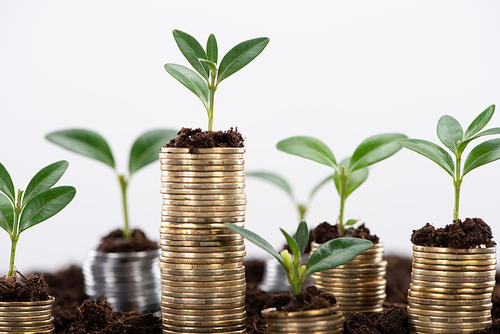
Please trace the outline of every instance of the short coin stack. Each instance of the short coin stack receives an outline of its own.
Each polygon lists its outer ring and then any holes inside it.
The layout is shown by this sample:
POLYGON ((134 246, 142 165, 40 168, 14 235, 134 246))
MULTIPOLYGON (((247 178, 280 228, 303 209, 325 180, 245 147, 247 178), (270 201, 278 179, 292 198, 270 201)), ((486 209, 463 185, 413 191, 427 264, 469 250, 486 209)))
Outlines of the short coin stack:
POLYGON ((240 235, 232 232, 223 225, 227 222, 244 226, 246 206, 244 162, 243 158, 244 148, 220 148, 198 149, 196 153, 190 153, 185 148, 164 148, 160 154, 162 182, 161 191, 163 199, 160 239, 162 253, 160 260, 162 291, 161 302, 163 333, 246 333, 245 295, 246 291, 245 274, 243 263, 245 252, 244 240, 240 235))
POLYGON ((488 327, 491 323, 492 293, 495 285, 496 263, 496 248, 458 249, 442 247, 428 247, 413 245, 412 282, 408 294, 408 314, 411 333, 471 333, 476 330, 488 327))
MULTIPOLYGON (((384 248, 383 243, 377 243, 370 249, 362 253, 349 262, 336 268, 316 273, 311 275, 315 286, 333 294, 336 298, 342 313, 346 317, 354 311, 364 313, 381 312, 383 309, 383 304, 386 298, 386 276, 387 261, 383 260, 384 248)), ((319 246, 317 243, 311 243, 312 248, 311 253, 319 246)))
POLYGON ((50 299, 45 301, 23 302, 0 302, 0 333, 35 333, 37 334, 54 333, 53 317, 51 315, 52 306, 54 302, 54 297, 50 297, 50 299))

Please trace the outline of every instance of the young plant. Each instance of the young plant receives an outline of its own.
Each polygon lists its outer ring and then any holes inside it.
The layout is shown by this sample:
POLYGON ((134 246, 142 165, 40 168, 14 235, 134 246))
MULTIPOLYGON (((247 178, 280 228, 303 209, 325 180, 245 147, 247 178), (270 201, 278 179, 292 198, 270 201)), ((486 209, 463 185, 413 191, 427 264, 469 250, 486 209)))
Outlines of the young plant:
POLYGON ((197 96, 202 102, 207 112, 208 118, 208 131, 212 131, 213 125, 214 103, 215 92, 221 82, 244 67, 260 54, 269 42, 269 38, 263 37, 245 41, 235 46, 226 54, 218 66, 218 48, 216 39, 213 33, 209 35, 205 50, 195 38, 188 34, 179 30, 174 30, 173 33, 174 38, 180 50, 196 72, 184 66, 175 64, 168 63, 164 65, 165 70, 197 96))
POLYGON ((58 161, 47 166, 42 169, 33 177, 24 191, 18 189, 16 196, 15 191, 14 184, 10 175, 4 166, 0 162, 0 227, 4 229, 9 235, 11 240, 11 250, 8 277, 14 276, 14 266, 17 244, 21 233, 53 216, 62 210, 66 205, 70 203, 76 194, 76 189, 71 186, 65 186, 53 187, 62 176, 69 165, 67 161, 58 161))
POLYGON ((331 269, 344 264, 350 261, 355 257, 373 246, 372 242, 368 240, 359 238, 337 238, 329 241, 319 246, 310 257, 306 265, 302 265, 301 258, 308 244, 309 234, 307 225, 305 221, 301 221, 297 229, 295 236, 291 237, 286 231, 280 229, 292 251, 292 255, 286 249, 279 253, 265 240, 253 232, 244 228, 229 223, 225 223, 226 228, 238 233, 276 258, 283 267, 286 273, 288 281, 292 287, 293 295, 298 295, 302 284, 307 276, 320 271, 331 269))
POLYGON ((245 174, 248 176, 256 177, 269 182, 277 186, 283 190, 287 193, 297 209, 298 213, 299 213, 300 221, 304 220, 307 210, 314 196, 320 188, 333 178, 333 174, 324 179, 318 184, 315 186, 309 195, 307 202, 305 203, 298 202, 294 195, 291 187, 289 183, 282 177, 274 173, 266 172, 249 172, 245 174))
POLYGON ((331 150, 321 141, 315 138, 303 136, 292 137, 279 142, 276 147, 281 151, 302 157, 324 164, 333 168, 334 172, 333 179, 337 190, 340 196, 340 212, 338 220, 339 233, 344 235, 345 226, 353 225, 360 220, 351 219, 344 223, 344 213, 346 198, 368 178, 368 166, 385 159, 399 151, 401 147, 397 144, 396 140, 406 138, 404 134, 389 133, 377 135, 370 137, 364 141, 357 147, 352 156, 345 159, 338 164, 331 150))
POLYGON ((128 218, 127 199, 126 193, 127 187, 133 174, 142 168, 155 161, 159 158, 159 151, 162 146, 177 135, 177 131, 173 130, 163 129, 150 131, 143 134, 135 141, 130 151, 129 166, 129 174, 127 178, 124 174, 119 173, 116 169, 113 155, 109 146, 105 139, 100 135, 92 131, 83 129, 70 129, 51 133, 46 136, 46 139, 67 149, 102 162, 114 169, 117 175, 121 189, 124 217, 124 225, 123 232, 124 238, 129 239, 131 235, 128 218))
POLYGON ((449 174, 453 178, 454 192, 454 201, 453 220, 458 220, 459 212, 460 191, 464 176, 474 169, 496 160, 500 159, 500 138, 492 139, 486 141, 479 144, 470 151, 462 168, 462 155, 466 147, 471 141, 484 136, 491 135, 500 134, 500 128, 493 128, 480 132, 487 124, 494 114, 495 106, 491 105, 476 117, 464 133, 462 127, 456 119, 447 115, 442 116, 439 120, 437 126, 437 135, 442 144, 452 152, 455 157, 455 162, 450 154, 441 147, 429 141, 417 139, 398 140, 399 144, 424 156, 435 162, 449 174))

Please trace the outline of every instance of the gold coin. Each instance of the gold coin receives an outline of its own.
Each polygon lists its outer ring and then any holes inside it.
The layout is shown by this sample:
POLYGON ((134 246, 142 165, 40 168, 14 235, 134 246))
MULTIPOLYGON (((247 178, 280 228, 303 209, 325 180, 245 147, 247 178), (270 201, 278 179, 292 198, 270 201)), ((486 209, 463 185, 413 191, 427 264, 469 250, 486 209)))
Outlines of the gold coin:
POLYGON ((475 288, 445 288, 422 286, 411 284, 409 288, 413 291, 417 291, 430 293, 443 294, 479 294, 492 293, 495 287, 481 288, 483 289, 475 288))
POLYGON ((466 312, 483 311, 487 310, 491 312, 492 306, 491 302, 483 304, 463 305, 441 305, 421 304, 417 302, 419 298, 408 297, 409 304, 409 309, 416 309, 432 311, 453 312, 466 312))
MULTIPOLYGON (((436 322, 432 322, 430 327, 434 328, 457 329, 468 329, 472 330, 485 328, 492 324, 490 319, 489 321, 485 321, 474 323, 454 323, 436 322)), ((413 319, 409 319, 409 323, 416 326, 429 326, 429 322, 420 320, 413 319)))
MULTIPOLYGON (((246 251, 242 250, 244 251, 216 252, 211 253, 199 252, 175 252, 175 254, 171 252, 166 253, 165 255, 177 258, 187 258, 191 259, 200 258, 223 258, 238 257, 242 257, 246 255, 246 251)), ((160 257, 161 261, 162 257, 160 257)))
POLYGON ((174 172, 221 172, 242 171, 246 170, 244 164, 222 165, 179 165, 165 164, 161 164, 160 167, 161 172, 167 171, 174 172))
POLYGON ((467 272, 467 271, 451 271, 429 270, 425 270, 421 269, 413 268, 411 272, 417 275, 430 276, 456 277, 461 277, 459 278, 470 277, 475 277, 473 278, 482 277, 490 277, 496 275, 496 270, 467 272))
POLYGON ((436 253, 429 253, 423 252, 413 251, 413 257, 419 258, 434 259, 440 259, 455 260, 455 261, 459 260, 463 261, 464 260, 481 260, 496 259, 496 253, 489 254, 491 253, 481 254, 458 254, 436 253))
MULTIPOLYGON (((241 329, 243 330, 231 331, 227 331, 219 332, 217 333, 226 334, 245 334, 247 333, 246 329, 241 329)), ((165 334, 178 334, 182 332, 169 330, 165 328, 162 328, 162 333, 165 334)), ((202 332, 205 333, 207 332, 202 332)), ((193 333, 195 333, 194 331, 193 333)))
MULTIPOLYGON (((227 233, 228 230, 224 224, 225 223, 178 223, 163 221, 161 223, 160 234, 162 228, 171 229, 182 229, 184 234, 186 230, 204 229, 217 230, 223 230, 220 234, 227 233)), ((232 223, 237 226, 244 227, 244 222, 232 223)))
POLYGON ((477 283, 492 281, 495 279, 495 276, 487 276, 469 277, 471 276, 465 277, 454 277, 438 276, 424 275, 414 274, 412 271, 411 277, 412 279, 419 280, 434 282, 448 282, 452 283, 467 282, 479 282, 477 283))
MULTIPOLYGON (((245 177, 202 177, 179 177, 161 176, 161 180, 162 184, 179 184, 185 185, 189 184, 193 188, 197 189, 212 188, 218 188, 217 185, 225 185, 235 183, 238 185, 241 185, 245 183, 245 177)), ((234 185, 229 188, 236 188, 234 185)))
POLYGON ((228 160, 239 159, 244 159, 243 153, 233 153, 229 154, 225 153, 194 153, 196 154, 188 153, 168 153, 164 155, 160 154, 160 159, 179 160, 204 160, 208 161, 211 160, 224 159, 228 160))
POLYGON ((382 305, 376 305, 371 307, 367 307, 363 305, 359 306, 353 306, 353 307, 341 305, 341 312, 344 313, 353 312, 355 311, 361 313, 373 313, 382 312, 384 308, 383 307, 382 305))
POLYGON ((51 313, 51 309, 47 309, 49 310, 37 311, 22 311, 18 312, 10 311, 0 311, 0 319, 5 318, 9 318, 14 317, 12 318, 17 318, 30 317, 28 318, 44 317, 49 316, 50 318, 51 313))
MULTIPOLYGON (((228 206, 243 206, 247 204, 245 197, 244 199, 218 200, 176 200, 164 199, 162 202, 163 205, 171 206, 173 207, 177 206, 200 207, 219 207, 217 208, 228 206)), ((200 210, 203 211, 205 210, 200 210)))
POLYGON ((195 153, 189 153, 189 148, 167 147, 162 147, 160 154, 167 153, 188 153, 193 155, 202 154, 223 153, 230 154, 239 153, 241 154, 246 152, 246 147, 223 147, 201 148, 197 148, 195 153))
POLYGON ((351 269, 386 269, 387 265, 387 261, 383 260, 384 261, 376 262, 371 261, 369 262, 357 262, 353 264, 349 262, 349 263, 342 265, 332 269, 330 270, 351 269))
POLYGON ((370 277, 366 278, 355 277, 341 278, 336 278, 326 277, 320 273, 316 274, 312 274, 311 276, 314 281, 319 281, 324 283, 322 284, 330 284, 330 282, 335 283, 352 283, 350 284, 358 283, 362 284, 363 283, 381 280, 385 278, 382 276, 375 278, 370 277))
POLYGON ((175 293, 195 293, 199 294, 212 293, 227 293, 231 292, 232 293, 236 292, 240 293, 246 291, 246 284, 235 285, 231 285, 215 287, 198 287, 186 286, 188 287, 172 286, 168 285, 168 281, 164 283, 162 280, 162 291, 170 292, 175 293))
POLYGON ((197 212, 175 211, 168 211, 164 210, 161 212, 162 216, 179 217, 185 218, 189 217, 198 218, 215 218, 219 217, 223 218, 226 217, 230 217, 245 216, 245 209, 237 211, 230 211, 226 212, 222 211, 210 212, 197 212))
POLYGON ((425 305, 430 305, 453 306, 475 306, 482 305, 491 304, 491 298, 479 299, 465 299, 461 300, 437 299, 429 299, 418 297, 413 296, 415 295, 408 295, 407 299, 410 304, 415 303, 420 305, 424 304, 425 305))
POLYGON ((26 312, 42 312, 51 311, 52 309, 52 304, 48 304, 50 305, 32 306, 23 307, 19 307, 13 306, 15 307, 10 307, 6 306, 0 307, 0 312, 12 312, 17 313, 17 312, 21 313, 26 312))
POLYGON ((355 276, 364 275, 371 275, 380 276, 382 272, 386 272, 385 268, 373 268, 364 269, 366 268, 352 269, 343 269, 339 270, 336 268, 328 270, 325 270, 324 273, 326 276, 333 275, 341 275, 345 277, 346 276, 351 275, 355 276))
POLYGON ((200 298, 204 299, 217 298, 228 298, 237 297, 241 296, 245 294, 245 290, 236 291, 214 292, 197 293, 195 292, 177 292, 167 291, 162 289, 162 296, 166 296, 176 298, 194 298, 198 299, 200 298))
POLYGON ((162 224, 163 222, 176 223, 226 223, 224 222, 230 223, 245 222, 245 216, 223 217, 197 217, 199 218, 191 217, 180 217, 162 216, 161 218, 162 224))
POLYGON ((172 228, 160 227, 160 234, 169 234, 167 235, 177 234, 180 238, 181 236, 196 237, 202 237, 210 235, 214 236, 222 236, 234 233, 234 235, 239 235, 225 227, 220 229, 197 229, 195 223, 194 228, 172 228))
POLYGON ((450 271, 458 271, 473 272, 477 272, 492 271, 490 270, 496 271, 496 265, 478 266, 460 266, 438 265, 431 265, 427 264, 417 263, 414 262, 412 265, 413 268, 425 270, 429 270, 450 271))
POLYGON ((408 295, 413 297, 420 298, 431 299, 454 300, 480 300, 491 299, 491 293, 475 294, 443 294, 423 292, 419 291, 410 290, 408 291, 408 295))
POLYGON ((461 323, 465 325, 475 323, 483 323, 491 320, 491 316, 473 317, 445 317, 422 315, 408 314, 408 319, 413 320, 424 321, 432 323, 461 323))
POLYGON ((225 308, 218 309, 204 310, 200 312, 200 310, 195 310, 179 308, 174 308, 166 306, 162 302, 161 308, 162 312, 166 313, 170 315, 179 316, 204 316, 223 317, 238 316, 241 314, 245 314, 245 307, 225 308))
POLYGON ((166 310, 162 310, 162 314, 164 318, 169 320, 184 321, 203 321, 205 325, 209 322, 215 321, 234 320, 241 320, 246 321, 246 312, 230 314, 210 315, 201 314, 197 315, 181 315, 167 312, 166 310))
POLYGON ((318 288, 319 288, 334 294, 336 297, 338 293, 340 295, 339 296, 343 294, 362 294, 379 293, 377 294, 384 292, 385 294, 386 287, 385 285, 371 288, 352 288, 334 287, 326 285, 327 286, 315 283, 314 285, 318 288))
POLYGON ((200 159, 174 159, 164 158, 160 160, 161 165, 182 166, 227 166, 240 165, 244 165, 244 159, 206 159, 208 160, 200 159))
POLYGON ((413 250, 420 252, 436 253, 459 254, 489 254, 496 253, 496 247, 483 248, 465 249, 458 249, 446 247, 437 247, 423 246, 413 245, 413 250))
POLYGON ((383 286, 385 287, 387 282, 385 279, 383 279, 375 281, 369 281, 361 283, 356 283, 344 282, 331 281, 327 283, 320 280, 319 278, 318 280, 314 280, 314 285, 318 285, 327 286, 332 289, 370 289, 377 288, 383 286))
MULTIPOLYGON (((163 324, 171 325, 176 326, 181 326, 195 327, 206 328, 207 324, 207 320, 196 320, 192 321, 186 320, 177 320, 169 318, 164 316, 162 320, 163 324)), ((224 328, 242 324, 246 324, 246 317, 241 319, 225 320, 210 320, 210 326, 218 327, 221 326, 224 328)))
POLYGON ((417 326, 410 323, 410 333, 415 334, 462 334, 460 333, 468 334, 472 333, 475 329, 463 328, 454 328, 450 329, 442 328, 427 327, 423 326, 417 326))
POLYGON ((241 274, 245 274, 244 265, 240 268, 234 269, 208 270, 187 270, 165 269, 161 269, 161 274, 172 275, 178 275, 183 277, 190 276, 210 276, 215 278, 210 280, 210 277, 205 277, 205 280, 209 281, 212 280, 222 280, 237 279, 241 277, 231 278, 231 275, 241 274))
POLYGON ((200 235, 184 234, 160 234, 160 243, 168 241, 171 242, 184 241, 189 243, 193 242, 198 243, 204 243, 208 242, 219 243, 225 243, 242 242, 244 241, 243 237, 239 234, 235 233, 228 234, 206 235, 198 236, 200 235))
POLYGON ((326 308, 312 310, 302 311, 286 312, 282 311, 278 311, 274 308, 268 308, 261 311, 261 314, 264 319, 289 319, 287 320, 298 318, 303 318, 307 319, 330 315, 335 314, 339 311, 339 305, 334 305, 334 306, 326 308))
POLYGON ((170 287, 182 288, 191 289, 189 288, 198 289, 212 289, 214 288, 219 289, 223 289, 226 287, 238 286, 246 284, 246 281, 245 277, 237 279, 232 280, 208 281, 198 281, 180 280, 182 281, 166 279, 171 276, 168 275, 162 276, 161 283, 170 287))
POLYGON ((435 310, 417 309, 410 306, 407 310, 408 314, 428 316, 447 317, 486 317, 491 316, 491 310, 475 311, 468 312, 466 311, 441 311, 435 310))
POLYGON ((213 247, 220 247, 235 246, 244 245, 244 240, 242 239, 237 240, 219 241, 199 241, 177 240, 172 240, 160 239, 159 242, 161 246, 178 247, 186 247, 197 248, 204 247, 202 248, 213 247))
MULTIPOLYGON (((193 298, 173 297, 162 295, 161 297, 161 301, 167 303, 171 303, 172 305, 176 305, 181 304, 185 305, 185 308, 193 308, 198 305, 203 306, 218 306, 227 304, 230 305, 239 304, 245 302, 245 296, 243 295, 238 296, 234 297, 218 298, 202 298, 204 297, 197 298, 193 298)), ((207 308, 210 309, 210 307, 207 308)))
MULTIPOLYGON (((214 326, 204 327, 198 327, 178 326, 170 325, 163 322, 162 329, 164 334, 168 334, 164 330, 169 330, 178 333, 209 333, 216 334, 214 333, 223 334, 228 334, 228 331, 232 331, 229 333, 233 334, 232 330, 233 331, 238 331, 245 330, 246 325, 230 326, 218 327, 214 326)), ((236 332, 239 333, 241 332, 236 332)))
POLYGON ((211 269, 238 268, 238 264, 240 267, 243 259, 238 257, 239 261, 233 261, 233 259, 182 259, 162 258, 162 261, 157 265, 161 268, 170 269, 211 269))
POLYGON ((345 292, 335 291, 335 292, 326 288, 324 290, 328 292, 333 293, 336 298, 348 298, 352 299, 356 298, 370 298, 375 297, 377 298, 383 296, 385 297, 385 289, 378 290, 369 292, 365 291, 357 292, 345 292))
POLYGON ((434 288, 457 289, 476 289, 493 288, 495 285, 495 281, 489 281, 478 283, 470 283, 464 282, 460 283, 438 282, 430 282, 421 280, 417 280, 413 279, 412 282, 415 286, 424 287, 434 288))
POLYGON ((433 259, 417 258, 413 258, 413 263, 427 264, 431 265, 435 265, 458 266, 487 266, 496 264, 496 259, 480 260, 459 260, 457 261, 453 260, 433 259))
POLYGON ((165 188, 161 187, 159 192, 163 194, 180 195, 227 195, 240 194, 244 194, 244 188, 240 188, 218 189, 192 189, 186 188, 188 189, 174 188, 165 188))
POLYGON ((25 315, 11 314, 10 316, 6 316, 0 315, 0 323, 22 323, 29 322, 42 323, 46 323, 47 321, 51 321, 51 313, 44 315, 31 315, 33 316, 25 315))
POLYGON ((33 310, 40 309, 46 309, 46 307, 50 307, 54 303, 55 299, 53 296, 49 296, 48 300, 41 301, 25 302, 1 302, 0 300, 0 310, 6 311, 12 308, 20 308, 19 311, 25 310, 28 308, 33 308, 33 310))
POLYGON ((343 279, 347 279, 355 277, 358 278, 373 279, 377 278, 378 279, 383 279, 386 273, 385 269, 384 271, 380 270, 378 273, 374 274, 350 274, 338 272, 330 272, 330 270, 325 270, 320 273, 322 279, 329 278, 334 279, 338 278, 343 279))
POLYGON ((186 177, 191 178, 214 178, 214 177, 218 178, 223 177, 221 178, 230 177, 245 177, 245 171, 175 171, 165 170, 161 172, 161 176, 168 177, 176 178, 180 177, 182 178, 186 177))
POLYGON ((382 301, 386 299, 386 295, 385 293, 373 296, 366 296, 356 295, 355 297, 339 296, 335 296, 341 306, 344 303, 356 303, 365 304, 367 305, 376 303, 382 301))
POLYGON ((202 195, 196 194, 163 194, 162 197, 164 200, 187 201, 223 201, 242 200, 246 200, 246 194, 242 193, 238 193, 236 194, 206 194, 208 195, 200 194, 202 195))
POLYGON ((162 212, 172 211, 176 212, 175 216, 186 214, 201 215, 211 215, 215 213, 221 213, 225 216, 232 214, 236 216, 242 216, 241 212, 244 212, 246 209, 246 204, 238 205, 230 206, 232 205, 208 206, 193 206, 171 205, 162 205, 162 212))
POLYGON ((204 182, 202 183, 188 183, 184 182, 161 182, 161 188, 183 189, 198 190, 224 189, 241 189, 245 188, 245 182, 229 182, 209 183, 204 182))
MULTIPOLYGON (((240 280, 241 279, 245 279, 245 273, 233 274, 212 276, 206 275, 196 275, 198 276, 192 275, 172 274, 162 273, 162 279, 171 282, 169 283, 176 282, 194 282, 198 283, 209 282, 219 282, 224 281, 224 282, 240 280)), ((162 270, 166 270, 168 269, 159 268, 162 270)), ((230 269, 225 269, 228 270, 230 269)))
POLYGON ((236 252, 240 252, 245 250, 245 244, 229 246, 217 246, 213 247, 203 246, 202 247, 198 246, 194 247, 186 246, 187 247, 179 246, 174 246, 162 245, 161 247, 162 251, 170 252, 193 253, 217 253, 236 252))

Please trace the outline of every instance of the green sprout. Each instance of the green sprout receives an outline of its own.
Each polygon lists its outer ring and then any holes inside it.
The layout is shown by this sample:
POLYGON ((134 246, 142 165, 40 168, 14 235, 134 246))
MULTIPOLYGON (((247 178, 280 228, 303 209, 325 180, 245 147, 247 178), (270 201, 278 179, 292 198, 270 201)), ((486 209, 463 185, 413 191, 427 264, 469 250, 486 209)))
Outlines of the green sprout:
POLYGON ((177 131, 174 130, 162 129, 150 131, 143 134, 135 141, 130 151, 129 166, 129 172, 128 179, 124 174, 118 173, 110 147, 104 138, 95 132, 83 129, 69 129, 51 133, 46 136, 46 139, 69 150, 102 162, 113 168, 117 175, 121 190, 124 216, 124 222, 123 235, 125 239, 129 239, 131 235, 128 218, 127 199, 126 193, 127 187, 133 174, 142 168, 159 159, 159 151, 162 146, 177 135, 177 131))
POLYGON ((500 134, 500 128, 493 128, 479 132, 485 127, 492 117, 495 109, 495 105, 491 105, 476 117, 464 133, 462 127, 456 119, 448 115, 444 115, 439 119, 436 130, 439 140, 452 152, 455 157, 455 163, 451 155, 441 147, 429 141, 417 139, 398 140, 399 144, 424 156, 435 162, 441 167, 453 178, 454 194, 454 201, 453 220, 458 221, 459 211, 460 191, 464 176, 471 171, 476 168, 494 161, 500 159, 500 138, 488 140, 479 144, 471 150, 462 167, 462 154, 469 143, 473 140, 484 136, 491 135, 500 134))
POLYGON ((295 236, 291 237, 286 231, 280 229, 284 236, 292 252, 292 255, 286 249, 279 253, 264 239, 251 231, 230 223, 225 223, 226 228, 238 233, 273 256, 283 267, 286 273, 288 281, 292 287, 293 294, 298 296, 302 284, 306 277, 314 273, 334 268, 350 261, 358 255, 374 246, 370 240, 358 238, 350 238, 344 237, 331 240, 319 246, 311 255, 306 265, 301 264, 301 256, 303 255, 308 244, 309 234, 306 221, 301 221, 298 226, 295 236))
POLYGON ((299 221, 305 220, 305 216, 314 196, 320 188, 322 188, 333 176, 331 175, 324 179, 313 188, 308 197, 308 201, 304 203, 298 201, 295 197, 291 187, 289 183, 284 178, 277 174, 269 172, 250 172, 246 173, 247 176, 256 177, 269 182, 277 186, 286 192, 289 196, 297 210, 300 218, 299 221))
POLYGON ((354 225, 360 219, 350 219, 344 223, 344 213, 346 198, 368 178, 368 166, 372 165, 391 156, 401 149, 395 140, 407 138, 404 134, 391 133, 372 136, 365 140, 357 147, 352 156, 345 159, 338 163, 329 147, 318 139, 310 137, 302 136, 292 137, 279 142, 276 147, 281 151, 309 159, 331 167, 334 169, 333 179, 337 190, 340 196, 340 212, 338 220, 338 226, 339 232, 342 236, 345 230, 345 226, 354 225))
POLYGON ((14 276, 14 266, 17 244, 21 233, 30 228, 46 220, 59 212, 70 203, 76 194, 76 189, 71 186, 65 186, 53 187, 62 176, 68 167, 68 162, 63 160, 50 164, 39 171, 30 181, 25 191, 18 189, 16 197, 14 184, 10 175, 2 163, 0 163, 0 226, 9 234, 11 241, 11 248, 9 270, 7 276, 10 277, 14 276))
POLYGON ((221 82, 247 65, 262 52, 269 42, 269 38, 265 37, 257 38, 245 41, 235 46, 226 54, 218 66, 218 48, 216 39, 213 33, 209 35, 205 50, 195 38, 188 34, 179 30, 174 30, 173 33, 174 38, 180 50, 196 72, 188 68, 181 65, 169 63, 164 65, 165 70, 197 96, 202 102, 207 112, 208 118, 208 131, 212 131, 213 125, 214 103, 215 92, 221 82))

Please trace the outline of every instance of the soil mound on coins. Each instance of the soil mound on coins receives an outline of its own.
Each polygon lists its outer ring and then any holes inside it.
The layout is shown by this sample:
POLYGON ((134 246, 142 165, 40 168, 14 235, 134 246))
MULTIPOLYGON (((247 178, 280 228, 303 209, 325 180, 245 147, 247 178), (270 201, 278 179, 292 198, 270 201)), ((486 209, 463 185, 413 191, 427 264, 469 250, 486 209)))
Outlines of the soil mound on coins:
POLYGON ((194 130, 190 128, 183 128, 178 132, 178 136, 167 143, 164 147, 183 148, 189 148, 189 153, 196 153, 197 148, 231 147, 244 147, 244 138, 236 129, 230 128, 230 130, 225 131, 203 131, 199 128, 194 130))
POLYGON ((389 308, 380 313, 376 313, 370 318, 363 314, 356 312, 351 313, 345 323, 344 334, 405 334, 410 333, 407 316, 403 308, 389 308))
POLYGON ((303 290, 297 295, 295 296, 288 292, 282 292, 270 298, 264 306, 265 309, 270 308, 274 308, 288 312, 313 310, 332 307, 336 305, 336 300, 333 294, 328 293, 313 286, 310 286, 303 290))
POLYGON ((44 301, 49 299, 49 295, 47 292, 47 284, 43 278, 43 276, 38 274, 32 274, 27 277, 18 272, 15 272, 15 276, 10 277, 4 276, 0 278, 0 301, 5 302, 21 302, 44 301))
POLYGON ((97 303, 86 299, 79 308, 78 321, 69 330, 70 333, 79 334, 91 333, 96 334, 162 334, 161 318, 151 314, 142 314, 135 312, 123 312, 119 314, 115 313, 107 302, 97 303))
POLYGON ((377 244, 379 242, 379 238, 375 235, 370 234, 370 229, 366 228, 364 223, 356 228, 351 227, 345 230, 343 235, 340 234, 338 230, 338 224, 332 226, 332 225, 326 222, 323 222, 314 229, 313 232, 314 241, 319 244, 321 244, 333 239, 343 237, 352 237, 370 240, 373 244, 377 244))
POLYGON ((159 249, 159 243, 149 240, 141 230, 137 229, 132 230, 131 237, 129 240, 124 238, 122 230, 118 229, 113 231, 109 234, 101 239, 101 242, 98 247, 97 250, 101 252, 109 253, 126 252, 130 252, 149 251, 159 249))
POLYGON ((416 245, 422 246, 439 247, 448 247, 458 249, 470 249, 478 247, 482 245, 486 245, 486 247, 492 247, 497 244, 492 240, 492 232, 490 227, 481 218, 468 218, 463 222, 460 220, 455 221, 451 224, 447 225, 443 228, 436 229, 428 223, 420 229, 412 231, 411 242, 416 245))

